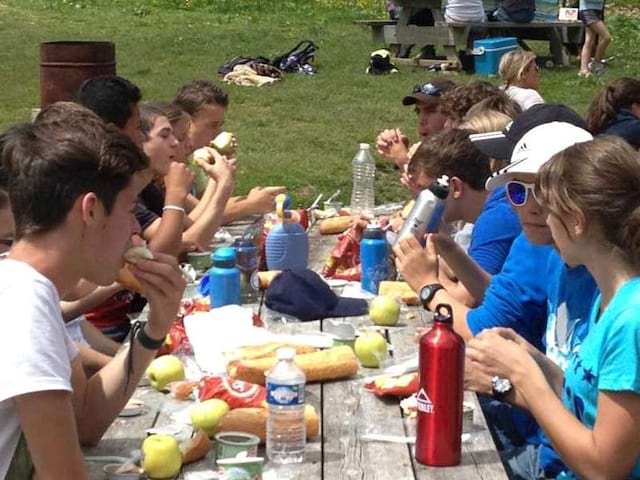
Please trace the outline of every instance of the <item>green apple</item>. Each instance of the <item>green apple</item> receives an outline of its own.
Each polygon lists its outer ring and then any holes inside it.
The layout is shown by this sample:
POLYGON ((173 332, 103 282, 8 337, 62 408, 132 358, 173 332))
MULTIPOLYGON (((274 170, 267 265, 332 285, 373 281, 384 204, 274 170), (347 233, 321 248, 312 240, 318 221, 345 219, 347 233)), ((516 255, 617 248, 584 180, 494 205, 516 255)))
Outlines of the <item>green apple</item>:
POLYGON ((228 413, 230 409, 227 403, 219 399, 210 399, 197 404, 192 407, 190 411, 191 421, 194 429, 201 429, 211 436, 215 433, 215 429, 222 418, 228 413))
POLYGON ((142 444, 143 457, 142 466, 147 477, 151 479, 163 479, 174 478, 179 472, 182 466, 182 455, 177 440, 171 435, 159 434, 147 437, 142 444))
POLYGON ((387 295, 381 295, 372 300, 369 311, 370 318, 374 324, 381 326, 393 326, 398 323, 400 315, 400 306, 398 302, 394 297, 387 295))
POLYGON ((362 366, 372 368, 377 368, 380 366, 381 360, 385 358, 387 354, 387 346, 385 338, 378 332, 371 331, 364 333, 357 338, 354 346, 355 352, 362 366))
POLYGON ((175 381, 180 381, 185 379, 185 374, 184 367, 180 359, 172 355, 164 355, 153 360, 147 369, 146 374, 152 387, 157 390, 160 391, 164 389, 168 383, 175 381))

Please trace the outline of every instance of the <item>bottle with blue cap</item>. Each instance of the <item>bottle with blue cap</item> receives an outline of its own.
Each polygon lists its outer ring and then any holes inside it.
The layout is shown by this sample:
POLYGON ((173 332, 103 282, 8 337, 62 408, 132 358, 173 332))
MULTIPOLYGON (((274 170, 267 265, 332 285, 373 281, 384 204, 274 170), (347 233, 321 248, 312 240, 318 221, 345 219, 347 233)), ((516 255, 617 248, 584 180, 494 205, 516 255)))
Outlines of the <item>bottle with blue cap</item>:
POLYGON ((209 290, 212 308, 222 307, 226 305, 235 304, 239 305, 241 300, 240 276, 240 272, 237 266, 236 253, 235 249, 230 247, 223 247, 215 251, 212 256, 213 266, 209 271, 209 290))
POLYGON ((382 229, 378 224, 372 223, 365 228, 360 246, 361 272, 361 288, 377 295, 380 282, 386 280, 389 274, 388 253, 388 246, 382 229))
POLYGON ((291 213, 288 209, 291 202, 289 194, 281 194, 276 197, 276 211, 279 221, 271 230, 267 236, 266 243, 266 256, 267 266, 269 270, 303 269, 308 267, 309 241, 307 233, 301 225, 292 219, 291 213))

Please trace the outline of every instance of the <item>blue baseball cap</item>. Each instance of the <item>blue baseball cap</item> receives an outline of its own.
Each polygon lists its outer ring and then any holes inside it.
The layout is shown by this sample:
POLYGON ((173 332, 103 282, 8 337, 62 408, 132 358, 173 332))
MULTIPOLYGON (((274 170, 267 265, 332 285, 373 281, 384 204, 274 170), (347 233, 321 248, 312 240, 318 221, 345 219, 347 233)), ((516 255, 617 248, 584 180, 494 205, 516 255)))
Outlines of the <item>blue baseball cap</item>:
POLYGON ((316 273, 308 269, 296 269, 294 270, 286 270, 274 278, 266 291, 265 304, 272 310, 292 316, 304 321, 309 321, 327 318, 357 316, 365 315, 368 311, 368 305, 366 300, 360 299, 340 297, 335 294, 327 283, 316 273))

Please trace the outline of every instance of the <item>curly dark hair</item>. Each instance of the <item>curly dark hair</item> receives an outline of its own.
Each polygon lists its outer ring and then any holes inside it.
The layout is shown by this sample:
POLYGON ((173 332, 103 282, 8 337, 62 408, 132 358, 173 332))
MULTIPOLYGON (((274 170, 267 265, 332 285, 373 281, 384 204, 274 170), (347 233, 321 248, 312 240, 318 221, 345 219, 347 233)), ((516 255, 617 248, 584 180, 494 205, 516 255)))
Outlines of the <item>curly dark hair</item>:
POLYGON ((460 85, 444 93, 441 98, 439 106, 440 112, 447 117, 456 122, 461 122, 471 107, 477 103, 488 97, 501 94, 501 90, 496 86, 487 81, 476 80, 460 85))

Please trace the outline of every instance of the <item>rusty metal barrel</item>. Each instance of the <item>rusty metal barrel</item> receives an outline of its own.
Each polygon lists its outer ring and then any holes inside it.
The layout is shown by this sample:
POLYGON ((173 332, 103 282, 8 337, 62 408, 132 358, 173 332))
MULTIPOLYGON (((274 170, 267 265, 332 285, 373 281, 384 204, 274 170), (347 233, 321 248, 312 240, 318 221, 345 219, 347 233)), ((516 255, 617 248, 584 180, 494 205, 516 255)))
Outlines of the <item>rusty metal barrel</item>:
POLYGON ((42 108, 53 102, 73 100, 80 85, 86 80, 93 77, 104 75, 116 75, 115 45, 111 42, 101 41, 57 41, 40 43, 40 99, 42 108))

